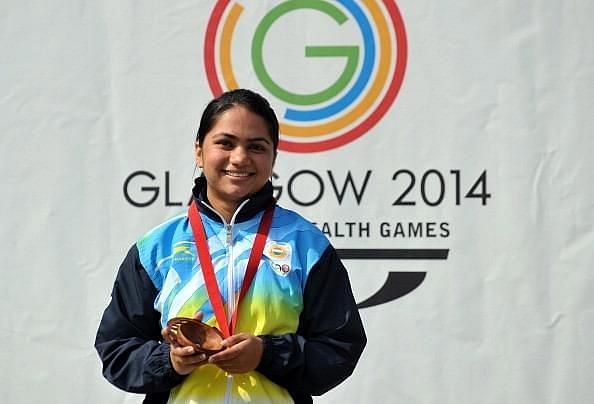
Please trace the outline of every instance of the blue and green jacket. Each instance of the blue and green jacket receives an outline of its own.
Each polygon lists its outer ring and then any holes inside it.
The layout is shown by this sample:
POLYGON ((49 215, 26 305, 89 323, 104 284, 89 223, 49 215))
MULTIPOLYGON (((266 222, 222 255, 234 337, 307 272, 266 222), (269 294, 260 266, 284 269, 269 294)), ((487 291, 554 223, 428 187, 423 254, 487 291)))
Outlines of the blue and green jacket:
MULTIPOLYGON (((236 332, 245 332, 260 336, 264 342, 263 356, 257 370, 228 378, 223 370, 211 364, 201 366, 186 376, 177 375, 169 361, 169 345, 162 340, 161 330, 170 318, 178 316, 192 317, 198 310, 204 312, 203 322, 217 326, 206 290, 194 239, 187 215, 175 217, 151 230, 131 247, 118 272, 109 304, 104 313, 97 333, 95 345, 103 364, 103 374, 114 385, 126 391, 146 394, 144 403, 233 402, 280 403, 284 402, 311 403, 313 395, 320 395, 337 385, 352 373, 366 343, 365 333, 352 293, 347 273, 335 251, 326 238, 314 225, 292 211, 276 206, 264 253, 255 277, 248 292, 240 304, 236 332)), ((227 310, 233 309, 227 303, 235 301, 240 289, 257 228, 266 206, 275 203, 270 183, 240 206, 229 224, 207 203, 204 178, 198 178, 193 193, 196 202, 201 204, 200 210, 219 287, 227 310)))

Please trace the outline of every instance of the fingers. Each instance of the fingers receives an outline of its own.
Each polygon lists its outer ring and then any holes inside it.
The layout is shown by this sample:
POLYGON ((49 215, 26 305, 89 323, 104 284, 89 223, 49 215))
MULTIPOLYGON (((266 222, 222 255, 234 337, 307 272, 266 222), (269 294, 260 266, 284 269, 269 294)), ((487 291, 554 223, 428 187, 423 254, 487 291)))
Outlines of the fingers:
POLYGON ((242 342, 247 341, 250 335, 245 333, 234 335, 222 341, 222 345, 227 348, 211 357, 211 363, 223 363, 221 362, 232 360, 240 355, 245 348, 242 342))
POLYGON ((163 338, 165 341, 170 343, 171 344, 176 344, 176 341, 171 339, 170 337, 170 333, 171 331, 169 326, 167 326, 161 330, 161 334, 163 338))
POLYGON ((178 374, 184 375, 189 373, 199 366, 206 362, 206 356, 202 353, 196 353, 193 347, 189 346, 184 347, 172 345, 170 347, 170 359, 173 367, 178 374))
POLYGON ((196 354, 195 349, 191 346, 186 346, 172 345, 170 349, 171 353, 176 356, 180 358, 183 358, 190 357, 196 354))
POLYGON ((203 317, 203 313, 202 311, 198 311, 194 314, 193 318, 199 321, 202 321, 203 317))
POLYGON ((211 356, 209 359, 209 363, 215 364, 219 364, 225 362, 231 361, 237 358, 241 353, 240 349, 237 347, 233 347, 223 350, 223 351, 211 356))
POLYGON ((252 336, 249 334, 245 333, 241 333, 239 334, 233 335, 227 338, 222 341, 222 345, 226 347, 231 347, 244 341, 250 338, 252 336))
POLYGON ((217 366, 230 373, 245 373, 255 369, 259 365, 263 352, 263 343, 261 339, 250 334, 242 333, 228 338, 224 341, 224 345, 229 347, 227 349, 210 357, 208 362, 217 366))

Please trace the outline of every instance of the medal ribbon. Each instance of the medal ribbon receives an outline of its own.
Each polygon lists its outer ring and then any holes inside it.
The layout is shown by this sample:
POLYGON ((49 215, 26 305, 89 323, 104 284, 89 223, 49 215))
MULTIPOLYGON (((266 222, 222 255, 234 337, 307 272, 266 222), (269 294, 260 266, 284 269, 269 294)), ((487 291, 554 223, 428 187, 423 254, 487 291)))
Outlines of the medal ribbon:
POLYGON ((199 212, 198 204, 192 201, 188 213, 190 224, 193 232, 200 263, 206 286, 208 295, 219 327, 225 338, 232 336, 236 325, 239 306, 241 301, 249 289, 258 268, 263 252, 269 231, 274 209, 274 204, 268 207, 265 211, 260 223, 250 255, 241 288, 236 307, 232 315, 231 323, 228 323, 224 308, 221 294, 218 286, 205 232, 204 227, 199 212))

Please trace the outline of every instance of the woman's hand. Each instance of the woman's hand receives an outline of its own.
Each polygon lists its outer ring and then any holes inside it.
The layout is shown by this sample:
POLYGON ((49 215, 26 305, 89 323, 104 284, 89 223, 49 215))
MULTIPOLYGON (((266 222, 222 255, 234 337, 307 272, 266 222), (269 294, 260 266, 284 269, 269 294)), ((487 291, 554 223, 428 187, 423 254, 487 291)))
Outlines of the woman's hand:
POLYGON ((182 347, 171 344, 170 355, 170 359, 173 367, 176 372, 181 375, 186 375, 192 372, 196 368, 206 362, 206 355, 199 353, 195 353, 193 347, 182 347))
MULTIPOLYGON (((176 372, 181 375, 186 375, 190 373, 199 366, 206 363, 206 355, 200 353, 196 353, 193 347, 189 346, 183 347, 178 344, 174 341, 170 340, 168 336, 170 329, 168 326, 161 330, 162 337, 170 344, 170 360, 173 367, 176 372)), ((202 312, 197 312, 193 317, 201 322, 203 316, 202 312)))
POLYGON ((210 357, 208 363, 213 364, 230 373, 246 373, 253 370, 257 367, 261 360, 264 348, 263 342, 259 337, 246 333, 241 333, 225 339, 222 343, 226 349, 210 357))

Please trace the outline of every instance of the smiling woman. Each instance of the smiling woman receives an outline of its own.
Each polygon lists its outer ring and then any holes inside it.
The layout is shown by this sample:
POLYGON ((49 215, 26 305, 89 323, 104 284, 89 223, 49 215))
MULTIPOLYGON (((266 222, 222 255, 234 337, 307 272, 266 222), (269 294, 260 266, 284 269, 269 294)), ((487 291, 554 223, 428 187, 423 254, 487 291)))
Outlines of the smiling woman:
POLYGON ((104 366, 103 373, 110 382, 126 391, 146 394, 144 403, 210 403, 233 402, 282 403, 312 403, 312 395, 320 395, 339 384, 352 373, 366 343, 365 333, 352 293, 347 273, 336 252, 321 231, 298 214, 276 205, 270 180, 279 142, 278 120, 265 98, 249 90, 240 89, 225 93, 208 104, 202 116, 195 146, 196 163, 204 170, 196 181, 188 214, 173 218, 151 230, 132 246, 117 275, 110 303, 106 309, 98 330, 95 345, 104 366), (186 317, 218 328, 223 339, 220 352, 205 355, 197 340, 185 345, 168 321, 186 317))
POLYGON ((274 144, 265 121, 262 117, 241 106, 234 106, 221 114, 212 127, 204 137, 198 139, 195 150, 197 165, 202 168, 207 180, 207 193, 212 206, 220 212, 229 221, 237 207, 246 197, 255 193, 263 187, 272 175, 272 170, 275 158, 274 144))

